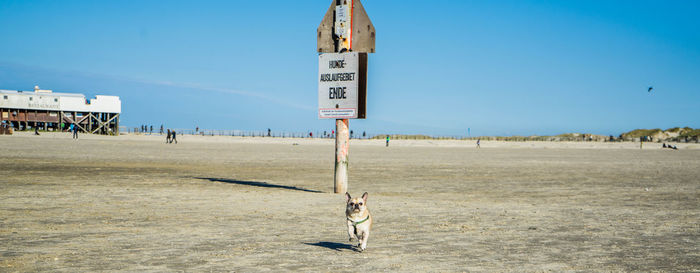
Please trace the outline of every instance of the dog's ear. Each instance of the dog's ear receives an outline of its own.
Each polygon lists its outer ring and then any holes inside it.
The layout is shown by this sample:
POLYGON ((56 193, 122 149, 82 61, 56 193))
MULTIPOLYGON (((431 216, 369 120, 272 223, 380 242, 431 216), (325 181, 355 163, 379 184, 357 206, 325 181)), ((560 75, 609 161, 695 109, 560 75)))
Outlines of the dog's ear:
POLYGON ((345 193, 346 198, 346 202, 347 202, 352 198, 348 192, 345 193))
POLYGON ((368 194, 366 191, 362 196, 362 200, 363 199, 365 203, 367 202, 368 194))

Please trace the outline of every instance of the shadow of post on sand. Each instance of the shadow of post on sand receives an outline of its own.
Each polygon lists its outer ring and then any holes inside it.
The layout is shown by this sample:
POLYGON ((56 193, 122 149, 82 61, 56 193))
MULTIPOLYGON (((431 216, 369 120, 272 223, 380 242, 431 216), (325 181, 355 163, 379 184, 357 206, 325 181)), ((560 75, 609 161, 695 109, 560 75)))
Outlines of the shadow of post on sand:
POLYGON ((322 193, 321 191, 313 190, 294 186, 290 186, 274 184, 269 183, 265 182, 253 181, 244 181, 233 179, 216 178, 200 177, 191 177, 195 179, 206 180, 213 182, 217 182, 233 184, 251 186, 269 188, 276 188, 283 189, 300 191, 316 193, 322 193))

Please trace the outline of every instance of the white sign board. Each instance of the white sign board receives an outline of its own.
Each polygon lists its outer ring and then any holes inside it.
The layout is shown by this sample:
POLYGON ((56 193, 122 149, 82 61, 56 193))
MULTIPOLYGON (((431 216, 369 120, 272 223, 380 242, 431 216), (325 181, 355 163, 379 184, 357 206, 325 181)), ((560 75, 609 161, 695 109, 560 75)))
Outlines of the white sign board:
MULTIPOLYGON (((346 52, 348 53, 325 53, 319 55, 319 118, 334 118, 338 119, 359 118, 364 118, 364 94, 363 89, 365 81, 361 69, 363 66, 360 61, 361 54, 365 54, 364 57, 366 59, 366 53, 346 52)), ((366 60, 364 65, 366 70, 366 60)))
POLYGON ((337 36, 344 37, 348 38, 349 30, 350 23, 348 22, 349 14, 349 7, 346 5, 337 5, 336 8, 335 33, 337 36))

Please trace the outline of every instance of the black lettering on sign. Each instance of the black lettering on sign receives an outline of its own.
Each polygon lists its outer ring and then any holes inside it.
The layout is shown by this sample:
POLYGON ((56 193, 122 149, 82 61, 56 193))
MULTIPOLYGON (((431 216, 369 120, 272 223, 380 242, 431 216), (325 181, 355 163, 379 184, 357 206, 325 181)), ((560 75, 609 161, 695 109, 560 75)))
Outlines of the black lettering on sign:
POLYGON ((354 79, 354 72, 350 73, 338 73, 332 74, 332 80, 335 81, 353 81, 354 79))
POLYGON ((346 87, 330 87, 329 90, 329 99, 347 99, 346 94, 346 87))
POLYGON ((343 60, 332 60, 330 61, 329 62, 329 68, 333 69, 334 68, 344 68, 345 66, 345 61, 343 60))
POLYGON ((354 81, 355 79, 355 72, 350 72, 352 73, 341 73, 325 74, 321 74, 320 76, 320 80, 321 82, 340 81, 354 81))

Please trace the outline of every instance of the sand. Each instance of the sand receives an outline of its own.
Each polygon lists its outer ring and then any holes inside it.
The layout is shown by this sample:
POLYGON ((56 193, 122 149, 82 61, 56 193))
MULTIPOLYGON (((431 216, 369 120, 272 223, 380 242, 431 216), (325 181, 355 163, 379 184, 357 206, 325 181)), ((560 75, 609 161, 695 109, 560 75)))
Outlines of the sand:
POLYGON ((382 140, 352 140, 350 146, 350 194, 370 193, 368 202, 375 221, 366 252, 356 252, 346 239, 343 195, 333 193, 333 140, 324 139, 294 139, 188 136, 178 136, 179 145, 165 145, 163 136, 103 136, 83 135, 76 142, 66 133, 45 133, 40 136, 22 133, 0 138, 0 272, 56 271, 61 272, 130 271, 135 272, 231 272, 387 272, 584 272, 637 271, 700 272, 700 147, 696 144, 678 144, 679 150, 661 149, 659 144, 622 143, 482 142, 482 149, 475 149, 474 141, 396 140, 387 148, 382 140))

